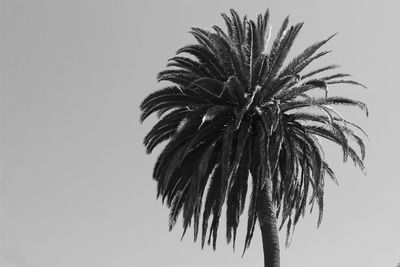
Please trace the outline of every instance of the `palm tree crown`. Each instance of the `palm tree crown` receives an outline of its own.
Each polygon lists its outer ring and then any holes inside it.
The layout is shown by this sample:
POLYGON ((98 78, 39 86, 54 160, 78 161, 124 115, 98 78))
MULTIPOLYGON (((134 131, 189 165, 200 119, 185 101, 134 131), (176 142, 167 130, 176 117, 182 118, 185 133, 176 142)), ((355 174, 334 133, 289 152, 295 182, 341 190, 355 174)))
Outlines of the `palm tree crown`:
POLYGON ((362 85, 355 81, 348 79, 349 75, 344 73, 336 73, 326 76, 321 74, 336 69, 338 65, 330 65, 307 72, 303 72, 309 64, 328 53, 318 50, 334 36, 313 44, 286 64, 285 59, 303 23, 290 26, 288 18, 285 19, 274 40, 270 45, 271 29, 268 25, 269 11, 259 15, 255 21, 240 16, 232 9, 231 16, 222 13, 228 31, 214 25, 212 32, 195 27, 190 30, 198 43, 182 47, 169 61, 166 69, 158 74, 158 81, 169 81, 173 84, 157 91, 145 98, 141 105, 141 122, 154 112, 161 118, 143 140, 149 154, 162 141, 168 141, 158 158, 154 168, 153 177, 157 182, 158 194, 170 209, 170 229, 174 226, 179 215, 182 214, 184 232, 193 223, 195 241, 197 237, 202 213, 201 234, 203 247, 208 233, 208 244, 212 243, 215 249, 222 206, 226 201, 226 236, 229 243, 232 239, 234 246, 239 219, 244 210, 249 183, 251 194, 249 198, 245 249, 250 245, 257 218, 257 195, 266 185, 268 179, 272 180, 272 200, 281 219, 280 228, 286 224, 289 235, 308 205, 313 206, 315 202, 319 208, 318 225, 322 220, 323 208, 324 176, 329 176, 336 182, 334 173, 325 160, 319 138, 326 138, 342 147, 344 160, 350 159, 364 171, 363 161, 365 154, 364 142, 360 136, 364 131, 355 124, 344 119, 332 106, 339 105, 355 106, 367 111, 365 104, 359 101, 328 94, 328 86, 335 84, 362 85), (321 89, 326 93, 321 96, 314 93, 315 89, 321 89))

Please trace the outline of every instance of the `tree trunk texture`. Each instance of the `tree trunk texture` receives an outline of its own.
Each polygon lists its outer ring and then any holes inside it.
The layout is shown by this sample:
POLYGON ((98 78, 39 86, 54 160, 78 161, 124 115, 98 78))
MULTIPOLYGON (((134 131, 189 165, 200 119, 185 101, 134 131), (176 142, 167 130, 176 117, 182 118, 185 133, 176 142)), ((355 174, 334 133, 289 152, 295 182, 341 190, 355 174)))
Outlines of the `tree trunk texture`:
POLYGON ((276 209, 272 201, 272 181, 268 178, 265 188, 259 192, 256 209, 257 209, 257 214, 262 235, 263 248, 264 256, 264 267, 280 267, 280 252, 278 232, 277 226, 276 209))

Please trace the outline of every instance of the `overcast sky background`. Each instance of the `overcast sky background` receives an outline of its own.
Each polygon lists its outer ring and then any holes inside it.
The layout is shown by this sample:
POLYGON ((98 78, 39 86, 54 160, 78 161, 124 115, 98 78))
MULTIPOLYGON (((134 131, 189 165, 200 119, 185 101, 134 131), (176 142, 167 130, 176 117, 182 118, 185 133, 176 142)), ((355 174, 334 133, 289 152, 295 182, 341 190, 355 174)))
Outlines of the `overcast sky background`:
POLYGON ((156 155, 147 155, 142 144, 143 138, 155 120, 151 119, 139 125, 139 104, 144 97, 161 86, 155 82, 156 73, 164 68, 167 60, 180 47, 193 41, 188 32, 191 26, 210 27, 214 24, 224 25, 219 13, 228 11, 232 7, 252 18, 270 8, 274 34, 287 14, 293 23, 306 21, 292 52, 300 51, 310 44, 334 33, 340 33, 324 48, 335 51, 324 58, 319 64, 339 63, 343 71, 352 73, 355 78, 368 86, 368 90, 355 87, 332 88, 330 92, 361 99, 369 104, 370 116, 367 120, 360 111, 342 112, 366 129, 370 136, 366 162, 369 174, 365 177, 351 165, 341 163, 339 149, 327 144, 327 155, 340 180, 339 188, 330 181, 326 182, 324 221, 318 230, 316 215, 308 216, 298 224, 291 247, 281 251, 282 267, 307 266, 393 267, 400 262, 400 189, 398 154, 400 147, 399 134, 399 111, 400 89, 398 83, 400 36, 399 1, 350 1, 346 0, 328 1, 177 1, 115 1, 73 0, 68 1, 40 0, 33 1, 7 0, 1 2, 1 108, 0 267, 21 267, 230 266, 263 266, 261 237, 258 229, 247 253, 241 258, 246 217, 242 217, 242 226, 238 236, 238 250, 233 254, 231 246, 226 246, 223 222, 216 253, 209 246, 201 251, 199 243, 193 243, 191 231, 180 243, 181 230, 179 222, 173 232, 168 232, 168 211, 156 198, 156 184, 150 179, 156 155))

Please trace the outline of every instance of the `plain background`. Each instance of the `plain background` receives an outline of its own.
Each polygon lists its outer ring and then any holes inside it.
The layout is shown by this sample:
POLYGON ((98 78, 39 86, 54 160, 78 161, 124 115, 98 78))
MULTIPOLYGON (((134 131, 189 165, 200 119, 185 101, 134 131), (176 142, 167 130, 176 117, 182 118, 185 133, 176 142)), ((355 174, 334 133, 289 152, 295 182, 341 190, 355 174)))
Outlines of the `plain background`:
POLYGON ((311 215, 299 222, 290 248, 281 250, 282 266, 334 266, 393 267, 400 262, 400 235, 399 120, 399 34, 398 1, 351 1, 347 0, 327 1, 182 1, 115 1, 75 0, 66 1, 44 0, 28 1, 10 0, 1 2, 1 116, 0 267, 19 267, 232 266, 262 266, 262 251, 261 240, 258 230, 248 252, 241 258, 246 217, 242 217, 236 253, 225 243, 223 222, 216 253, 209 246, 201 251, 199 243, 193 243, 191 231, 180 243, 181 229, 180 224, 170 233, 168 229, 168 211, 155 197, 156 186, 150 177, 156 154, 147 155, 142 144, 143 137, 154 122, 153 118, 139 125, 139 104, 145 96, 162 85, 156 83, 155 77, 178 48, 193 41, 188 32, 191 26, 210 27, 214 24, 224 25, 219 13, 228 11, 232 7, 252 18, 270 7, 274 34, 286 15, 290 14, 292 23, 306 21, 292 52, 297 52, 335 32, 340 33, 324 48, 335 51, 324 58, 319 64, 339 63, 344 70, 368 86, 368 90, 350 86, 332 88, 330 92, 360 99, 369 104, 370 116, 367 120, 359 110, 343 111, 347 117, 358 122, 369 134, 366 164, 368 169, 366 178, 350 164, 342 164, 340 150, 327 143, 326 153, 340 180, 339 188, 328 180, 326 185, 324 222, 316 230, 316 215, 311 215))

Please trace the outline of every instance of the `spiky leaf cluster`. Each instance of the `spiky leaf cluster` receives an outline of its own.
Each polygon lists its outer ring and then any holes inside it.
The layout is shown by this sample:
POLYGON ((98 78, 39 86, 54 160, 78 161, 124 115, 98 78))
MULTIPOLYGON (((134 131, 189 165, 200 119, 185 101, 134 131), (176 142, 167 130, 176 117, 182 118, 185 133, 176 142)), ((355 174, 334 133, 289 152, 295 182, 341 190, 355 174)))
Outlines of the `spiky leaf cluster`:
POLYGON ((306 72, 306 66, 330 52, 318 50, 334 36, 313 44, 286 64, 286 58, 303 24, 289 25, 289 18, 285 19, 273 42, 268 45, 271 34, 268 11, 259 15, 255 21, 241 17, 232 9, 230 16, 222 14, 227 30, 214 25, 210 31, 192 27, 191 32, 198 43, 182 47, 168 62, 167 69, 159 73, 158 80, 171 82, 172 84, 149 95, 141 104, 142 121, 155 112, 161 118, 143 140, 149 154, 162 141, 168 141, 155 164, 153 176, 157 183, 158 194, 170 209, 170 229, 174 226, 180 213, 182 213, 184 232, 193 222, 195 241, 201 226, 202 247, 209 233, 208 241, 215 248, 222 207, 226 202, 226 235, 228 242, 232 240, 234 245, 240 217, 244 211, 247 192, 251 191, 247 223, 245 249, 249 246, 257 220, 256 203, 258 192, 264 189, 267 179, 272 179, 274 204, 281 219, 281 228, 286 222, 288 236, 308 205, 318 204, 319 210, 318 224, 322 221, 324 180, 326 174, 336 181, 334 173, 325 160, 319 138, 325 138, 342 147, 344 160, 350 159, 362 169, 365 150, 363 141, 359 134, 364 132, 358 126, 344 119, 333 107, 337 105, 353 106, 366 110, 366 106, 362 102, 342 97, 328 96, 328 86, 333 84, 362 85, 348 78, 348 74, 338 72, 323 77, 323 73, 337 69, 337 64, 306 72), (324 96, 314 97, 311 91, 317 89, 325 91, 324 96), (356 152, 354 145, 360 147, 356 152))

